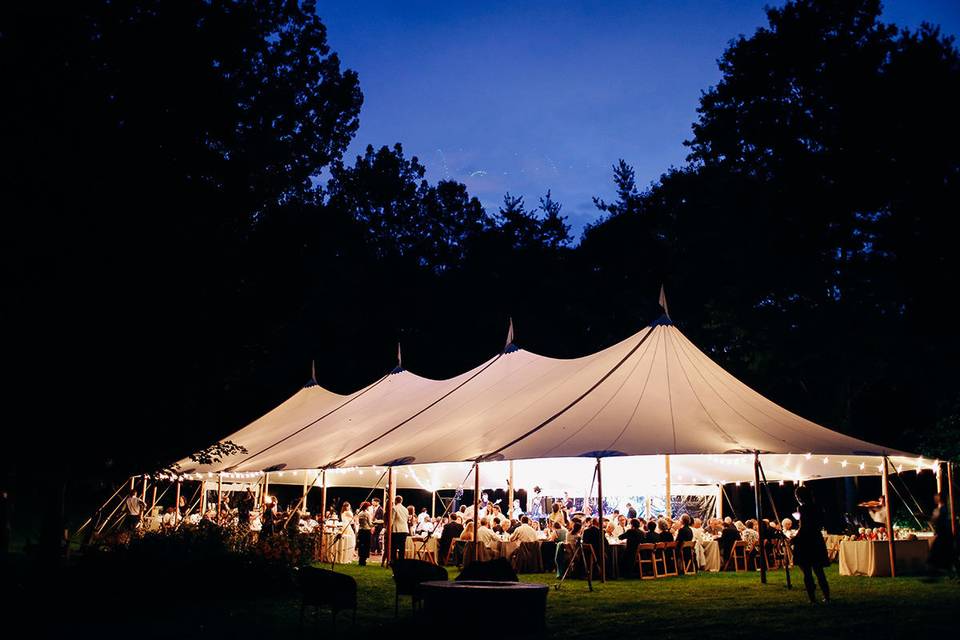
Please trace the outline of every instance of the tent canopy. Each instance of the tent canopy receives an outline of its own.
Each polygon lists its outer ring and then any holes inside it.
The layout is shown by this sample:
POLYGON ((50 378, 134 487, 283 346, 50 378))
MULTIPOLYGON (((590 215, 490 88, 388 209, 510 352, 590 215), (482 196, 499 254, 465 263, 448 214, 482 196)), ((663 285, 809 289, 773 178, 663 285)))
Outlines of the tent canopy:
MULTIPOLYGON (((214 465, 199 466, 188 459, 178 462, 186 474, 228 472, 240 477, 270 470, 273 483, 296 470, 330 469, 327 484, 339 477, 358 486, 372 486, 377 467, 404 466, 413 469, 433 469, 430 484, 460 485, 474 460, 484 461, 484 470, 498 460, 539 461, 604 457, 604 476, 623 466, 624 484, 630 476, 645 486, 662 479, 663 454, 670 454, 673 479, 696 484, 753 480, 752 452, 760 451, 769 480, 787 480, 877 474, 884 454, 900 465, 928 467, 931 462, 827 429, 786 410, 736 379, 701 352, 666 317, 632 336, 597 353, 574 359, 548 358, 512 346, 464 374, 445 380, 431 380, 400 369, 349 395, 338 395, 312 383, 267 414, 226 438, 248 450, 214 465), (359 473, 365 469, 370 477, 361 482, 359 473)), ((522 465, 549 475, 565 467, 558 462, 546 465, 522 465)))

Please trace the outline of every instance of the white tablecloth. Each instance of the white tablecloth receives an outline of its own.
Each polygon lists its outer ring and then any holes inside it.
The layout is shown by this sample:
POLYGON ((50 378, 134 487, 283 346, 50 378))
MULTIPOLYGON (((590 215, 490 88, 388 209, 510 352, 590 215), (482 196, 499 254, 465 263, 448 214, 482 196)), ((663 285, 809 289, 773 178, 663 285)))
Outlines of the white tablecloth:
POLYGON ((720 571, 721 563, 721 556, 718 542, 716 540, 702 541, 702 546, 704 559, 704 563, 700 570, 711 572, 716 572, 720 571))
MULTIPOLYGON (((888 543, 884 541, 840 541, 839 564, 840 575, 890 576, 890 569, 888 543)), ((903 540, 895 542, 895 557, 897 574, 921 574, 925 572, 929 546, 925 540, 903 540)))

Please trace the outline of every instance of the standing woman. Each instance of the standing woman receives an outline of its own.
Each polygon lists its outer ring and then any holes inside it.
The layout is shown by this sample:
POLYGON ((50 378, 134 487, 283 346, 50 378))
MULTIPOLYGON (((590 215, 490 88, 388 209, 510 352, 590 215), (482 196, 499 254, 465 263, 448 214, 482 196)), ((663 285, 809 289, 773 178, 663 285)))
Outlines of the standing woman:
POLYGON ((372 534, 372 520, 370 512, 370 503, 365 501, 360 506, 357 518, 358 531, 357 534, 357 546, 360 566, 365 566, 368 557, 370 553, 372 534))
POLYGON ((340 520, 341 534, 340 549, 338 561, 341 564, 347 564, 352 562, 357 539, 355 530, 354 515, 349 502, 344 502, 341 509, 340 520))
POLYGON ((814 574, 823 594, 825 604, 830 602, 829 586, 823 568, 829 564, 826 545, 821 532, 824 518, 821 510, 814 500, 812 491, 805 485, 796 487, 795 496, 799 504, 799 530, 793 539, 794 563, 801 568, 804 576, 804 583, 810 602, 816 604, 814 574))

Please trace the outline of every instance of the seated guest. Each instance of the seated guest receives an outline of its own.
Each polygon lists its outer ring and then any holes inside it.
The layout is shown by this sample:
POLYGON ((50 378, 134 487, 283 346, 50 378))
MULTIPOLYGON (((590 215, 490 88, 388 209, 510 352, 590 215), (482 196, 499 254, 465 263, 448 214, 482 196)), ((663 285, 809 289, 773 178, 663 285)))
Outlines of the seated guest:
POLYGON ((679 523, 680 527, 677 531, 676 538, 677 547, 680 551, 677 552, 682 554, 683 564, 692 557, 693 549, 689 548, 683 548, 683 543, 694 541, 694 533, 692 527, 690 526, 691 518, 688 514, 683 514, 680 519, 679 523))
POLYGON ((671 525, 666 519, 662 519, 657 522, 659 531, 658 538, 658 542, 674 542, 674 537, 671 531, 671 525))
POLYGON ((625 553, 621 556, 621 561, 622 569, 625 574, 631 574, 636 563, 636 555, 639 544, 643 543, 645 537, 640 527, 640 521, 634 517, 630 522, 630 527, 618 536, 619 539, 626 541, 625 553))
POLYGON ((643 543, 654 544, 660 542, 660 538, 657 532, 657 524, 655 520, 651 519, 651 520, 647 522, 646 527, 647 531, 644 537, 643 543))
POLYGON ((589 525, 583 529, 582 536, 582 542, 585 547, 588 546, 593 549, 594 556, 598 563, 601 557, 601 544, 606 545, 608 544, 603 534, 599 520, 595 518, 588 522, 589 525))
POLYGON ((499 517, 494 516, 492 520, 493 524, 492 531, 498 535, 504 533, 504 530, 501 521, 499 517))
POLYGON ((732 522, 725 522, 719 540, 719 547, 721 554, 722 562, 725 563, 735 543, 741 540, 741 536, 735 526, 732 522))
POLYGON ((488 547, 496 548, 501 540, 495 532, 489 527, 489 522, 486 518, 482 518, 479 522, 480 525, 477 532, 477 542, 488 547))
POLYGON ((693 540, 696 542, 703 542, 705 532, 702 526, 702 520, 699 518, 694 518, 692 523, 691 528, 693 535, 693 540))
POLYGON ((472 541, 474 533, 474 524, 472 520, 469 519, 464 522, 463 530, 460 535, 459 540, 472 541))
POLYGON ((753 519, 749 519, 745 524, 744 528, 741 532, 741 537, 747 544, 746 546, 748 553, 752 553, 756 545, 759 541, 759 534, 757 521, 753 519))
POLYGON ((691 517, 687 514, 683 514, 680 519, 675 540, 678 544, 694 540, 694 533, 692 527, 690 526, 691 522, 691 517))
POLYGON ((438 560, 442 563, 447 557, 452 541, 460 537, 464 530, 464 526, 460 524, 458 516, 454 514, 449 522, 444 526, 438 544, 438 560))
POLYGON ((568 534, 567 529, 559 522, 552 522, 548 528, 548 539, 557 543, 559 546, 566 542, 568 534))
POLYGON ((528 517, 524 515, 525 516, 521 516, 520 524, 512 533, 510 539, 511 541, 528 542, 534 542, 538 539, 537 532, 530 526, 528 517))
POLYGON ((572 521, 570 531, 566 537, 566 541, 570 543, 576 543, 580 541, 582 533, 583 527, 582 522, 579 518, 572 521))
POLYGON ((790 540, 797 533, 793 528, 793 524, 791 518, 783 518, 781 525, 781 531, 784 537, 790 540))

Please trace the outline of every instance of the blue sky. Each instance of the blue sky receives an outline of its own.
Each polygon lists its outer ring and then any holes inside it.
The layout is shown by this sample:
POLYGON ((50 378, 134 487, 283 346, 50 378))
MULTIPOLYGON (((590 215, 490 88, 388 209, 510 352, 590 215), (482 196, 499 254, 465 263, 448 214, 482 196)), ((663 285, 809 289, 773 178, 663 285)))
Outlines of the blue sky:
MULTIPOLYGON (((318 12, 328 26, 330 43, 345 65, 358 71, 365 98, 359 131, 347 155, 360 154, 366 145, 403 144, 407 155, 416 155, 427 167, 429 180, 454 179, 462 182, 493 212, 507 191, 524 197, 531 206, 548 188, 562 204, 576 233, 598 214, 590 198, 612 196, 611 165, 620 157, 634 166, 640 186, 653 182, 667 167, 682 165, 700 93, 719 79, 716 61, 731 39, 765 25, 764 2, 747 0, 563 2, 539 0, 504 2, 319 0, 318 12)), ((944 33, 960 33, 960 3, 956 0, 891 0, 885 3, 884 20, 913 28, 925 20, 942 26, 944 33)))

